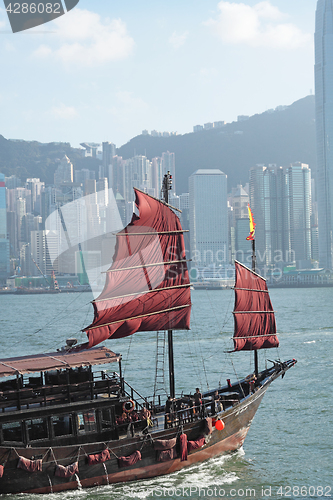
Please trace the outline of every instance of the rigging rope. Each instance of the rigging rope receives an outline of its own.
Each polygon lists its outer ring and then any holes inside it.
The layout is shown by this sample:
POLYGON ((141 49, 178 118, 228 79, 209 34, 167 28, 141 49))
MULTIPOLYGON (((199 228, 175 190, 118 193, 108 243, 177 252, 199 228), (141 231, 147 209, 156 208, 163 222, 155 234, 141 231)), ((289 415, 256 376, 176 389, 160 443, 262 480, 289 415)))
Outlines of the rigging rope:
MULTIPOLYGON (((205 374, 206 384, 209 391, 209 386, 206 369, 205 367, 204 360, 201 349, 200 350, 200 356, 202 361, 204 374, 205 374)), ((192 317, 193 319, 195 324, 196 324, 195 315, 192 307, 192 317)), ((201 377, 200 376, 200 383, 201 387, 203 385, 202 382, 201 377)), ((194 343, 195 348, 196 348, 196 344, 195 339, 192 340, 194 340, 193 344, 194 343)), ((196 327, 195 332, 196 330, 196 334, 198 337, 198 331, 196 327)), ((201 339, 199 337, 199 343, 201 339)), ((198 354, 197 357, 199 357, 198 354)))

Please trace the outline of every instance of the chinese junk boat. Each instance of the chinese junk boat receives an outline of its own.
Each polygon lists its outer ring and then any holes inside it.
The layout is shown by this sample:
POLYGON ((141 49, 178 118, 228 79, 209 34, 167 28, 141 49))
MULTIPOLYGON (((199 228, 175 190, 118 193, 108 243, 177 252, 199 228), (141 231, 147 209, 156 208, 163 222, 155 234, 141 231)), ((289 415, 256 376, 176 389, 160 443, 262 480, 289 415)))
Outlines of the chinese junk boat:
MULTIPOLYGON (((138 216, 134 214, 130 224, 118 233, 113 263, 106 273, 105 287, 94 303, 94 321, 86 329, 88 343, 77 346, 74 339, 68 339, 66 347, 56 352, 0 360, 0 493, 46 493, 149 478, 170 473, 217 455, 234 451, 241 447, 260 402, 271 383, 295 364, 295 360, 274 362, 272 367, 259 372, 257 362, 254 374, 203 394, 177 397, 175 391, 172 342, 172 329, 189 329, 191 303, 189 277, 186 262, 183 232, 178 218, 166 202, 170 179, 167 173, 164 182, 164 202, 135 189, 138 216), (139 331, 168 330, 170 395, 166 404, 143 397, 124 381, 121 369, 121 356, 98 344, 107 339, 126 337, 139 331), (119 370, 112 371, 110 363, 119 363, 119 370)), ((234 351, 267 349, 278 345, 274 315, 265 280, 253 271, 236 262, 234 351)))

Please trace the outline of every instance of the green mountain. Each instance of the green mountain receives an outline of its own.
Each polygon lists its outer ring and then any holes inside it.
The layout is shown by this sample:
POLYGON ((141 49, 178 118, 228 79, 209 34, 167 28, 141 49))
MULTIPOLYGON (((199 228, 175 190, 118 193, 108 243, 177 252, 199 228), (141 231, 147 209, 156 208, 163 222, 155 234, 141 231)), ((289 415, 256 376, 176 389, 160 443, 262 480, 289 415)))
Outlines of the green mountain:
POLYGON ((83 158, 80 150, 72 148, 69 143, 49 143, 45 144, 34 141, 33 142, 17 140, 7 140, 0 134, 0 172, 6 176, 15 175, 20 178, 23 182, 28 178, 39 178, 47 184, 54 184, 54 173, 58 165, 57 160, 62 159, 65 154, 69 157, 73 164, 75 169, 87 168, 91 170, 96 170, 101 161, 91 158, 83 158))
MULTIPOLYGON (((154 137, 150 135, 141 135, 133 138, 128 143, 117 149, 117 154, 126 159, 138 154, 146 155, 150 159, 168 151, 176 153, 176 186, 178 194, 188 191, 188 177, 199 168, 218 168, 227 174, 229 189, 239 183, 245 184, 249 179, 248 170, 257 164, 275 164, 286 166, 295 161, 306 163, 315 171, 316 165, 315 136, 315 107, 314 96, 308 96, 286 107, 280 107, 275 110, 252 116, 247 120, 230 123, 220 128, 167 137, 154 137)), ((44 144, 37 142, 7 140, 0 134, 0 172, 8 176, 15 174, 23 181, 29 177, 38 177, 48 184, 52 184, 54 172, 57 166, 57 160, 67 154, 76 169, 86 168, 97 171, 100 161, 92 158, 83 158, 79 149, 71 148, 70 143, 54 143, 44 144)))
POLYGON ((257 164, 274 164, 285 166, 297 161, 309 164, 314 171, 316 167, 315 125, 315 96, 308 96, 286 107, 280 107, 276 110, 255 115, 244 121, 233 122, 220 128, 167 137, 154 137, 150 135, 141 135, 134 138, 117 150, 117 154, 126 159, 138 154, 146 155, 150 159, 161 154, 166 151, 174 152, 176 160, 176 186, 178 194, 188 191, 188 177, 198 169, 218 168, 227 174, 229 189, 239 183, 245 184, 249 179, 249 169, 257 164))

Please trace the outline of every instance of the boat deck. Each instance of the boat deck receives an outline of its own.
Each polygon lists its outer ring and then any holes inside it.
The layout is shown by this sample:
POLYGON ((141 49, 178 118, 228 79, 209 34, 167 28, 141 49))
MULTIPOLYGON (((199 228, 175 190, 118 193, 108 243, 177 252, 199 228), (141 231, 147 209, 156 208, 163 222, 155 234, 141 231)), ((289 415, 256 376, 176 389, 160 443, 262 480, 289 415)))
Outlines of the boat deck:
POLYGON ((29 377, 28 381, 24 383, 23 378, 16 380, 10 380, 0 383, 0 411, 3 412, 27 409, 38 406, 43 407, 55 405, 67 405, 78 401, 93 400, 101 396, 110 398, 119 397, 121 390, 121 380, 115 375, 99 379, 87 380, 75 383, 69 379, 68 383, 52 384, 47 384, 43 385, 36 380, 36 377, 29 377))

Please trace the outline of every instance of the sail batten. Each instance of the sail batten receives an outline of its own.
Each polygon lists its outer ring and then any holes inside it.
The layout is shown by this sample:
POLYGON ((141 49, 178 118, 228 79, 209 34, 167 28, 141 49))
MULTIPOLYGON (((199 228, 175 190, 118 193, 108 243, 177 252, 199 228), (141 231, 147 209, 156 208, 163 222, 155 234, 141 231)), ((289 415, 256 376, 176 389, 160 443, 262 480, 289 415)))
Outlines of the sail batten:
MULTIPOLYGON (((174 231, 160 231, 155 233, 159 235, 177 234, 181 234, 189 232, 189 230, 176 230, 174 231)), ((150 235, 153 233, 149 232, 145 232, 125 233, 120 233, 122 232, 118 233, 118 236, 137 236, 150 235)))
POLYGON ((179 285, 151 290, 148 290, 144 292, 136 292, 128 294, 115 297, 109 297, 102 299, 96 299, 91 302, 100 302, 113 299, 118 299, 122 298, 135 296, 140 294, 147 294, 153 292, 159 291, 176 289, 189 287, 192 285, 190 284, 182 284, 184 285, 179 285))
POLYGON ((178 218, 168 205, 135 188, 136 203, 140 216, 133 214, 131 223, 116 235, 116 245, 112 265, 106 273, 106 281, 102 293, 93 301, 94 317, 92 324, 85 328, 91 347, 109 338, 123 338, 139 331, 148 331, 168 329, 190 329, 190 311, 191 307, 190 286, 182 227, 178 218))
POLYGON ((260 313, 269 314, 274 313, 274 311, 256 310, 252 310, 250 311, 233 311, 233 314, 256 314, 260 313))
POLYGON ((185 263, 189 260, 184 259, 182 260, 175 261, 161 262, 157 262, 149 264, 141 264, 141 265, 124 268, 116 268, 103 272, 103 274, 109 273, 111 272, 126 271, 136 269, 145 269, 143 268, 158 266, 175 264, 180 263, 185 263))
POLYGON ((268 291, 267 287, 266 280, 256 273, 240 263, 235 261, 236 274, 235 295, 235 306, 233 311, 235 327, 233 341, 234 339, 234 351, 245 350, 257 350, 278 347, 279 343, 276 333, 276 327, 275 316, 268 291))
POLYGON ((91 331, 95 328, 99 328, 101 327, 113 325, 120 322, 136 320, 137 319, 146 318, 150 316, 167 313, 178 310, 182 308, 190 307, 192 305, 190 304, 186 305, 184 305, 171 308, 157 311, 146 314, 131 317, 108 323, 96 326, 97 327, 90 327, 91 331))
MULTIPOLYGON (((276 332, 275 334, 269 333, 270 334, 260 335, 254 335, 250 336, 250 335, 245 338, 249 339, 254 338, 271 337, 272 335, 276 335, 276 332)), ((234 340, 234 337, 233 338, 234 340)))

